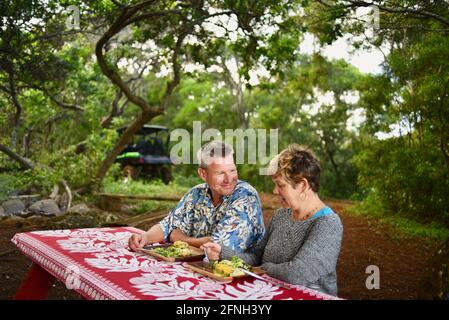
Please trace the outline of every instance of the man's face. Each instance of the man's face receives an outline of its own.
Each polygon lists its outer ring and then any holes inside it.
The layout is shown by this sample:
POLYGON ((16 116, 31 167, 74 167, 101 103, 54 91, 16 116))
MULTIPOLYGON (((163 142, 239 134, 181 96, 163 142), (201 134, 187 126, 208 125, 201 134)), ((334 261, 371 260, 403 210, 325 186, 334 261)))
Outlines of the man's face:
POLYGON ((220 196, 227 196, 231 194, 236 186, 238 178, 237 170, 232 155, 224 158, 218 157, 213 159, 206 169, 200 168, 198 169, 198 173, 202 180, 206 182, 212 191, 216 194, 220 196))

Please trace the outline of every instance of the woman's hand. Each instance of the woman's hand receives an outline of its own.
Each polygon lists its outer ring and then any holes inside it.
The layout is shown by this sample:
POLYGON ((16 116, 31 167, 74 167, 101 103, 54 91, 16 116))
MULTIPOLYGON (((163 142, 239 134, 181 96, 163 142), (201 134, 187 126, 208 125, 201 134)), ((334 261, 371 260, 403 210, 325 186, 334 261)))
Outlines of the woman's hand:
POLYGON ((209 260, 219 260, 221 251, 221 246, 218 244, 211 242, 207 242, 200 247, 201 249, 206 250, 209 260))

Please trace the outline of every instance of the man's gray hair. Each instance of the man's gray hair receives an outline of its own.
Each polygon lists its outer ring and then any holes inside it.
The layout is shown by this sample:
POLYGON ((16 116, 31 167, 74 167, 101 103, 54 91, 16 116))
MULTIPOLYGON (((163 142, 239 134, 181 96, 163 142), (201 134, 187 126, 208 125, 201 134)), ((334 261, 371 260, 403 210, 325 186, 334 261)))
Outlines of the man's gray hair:
POLYGON ((198 164, 200 168, 206 169, 208 165, 212 162, 213 158, 225 158, 234 154, 234 151, 231 145, 228 144, 221 141, 213 140, 203 145, 198 151, 197 156, 198 164))

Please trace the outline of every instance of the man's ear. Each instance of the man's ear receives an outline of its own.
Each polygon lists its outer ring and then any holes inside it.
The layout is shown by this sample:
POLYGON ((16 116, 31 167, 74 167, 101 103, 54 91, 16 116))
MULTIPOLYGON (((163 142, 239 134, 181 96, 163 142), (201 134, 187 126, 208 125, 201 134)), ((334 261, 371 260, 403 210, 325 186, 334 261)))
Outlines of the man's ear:
POLYGON ((206 182, 206 178, 207 172, 206 174, 206 169, 200 168, 199 166, 198 170, 198 174, 201 179, 205 182, 206 182))

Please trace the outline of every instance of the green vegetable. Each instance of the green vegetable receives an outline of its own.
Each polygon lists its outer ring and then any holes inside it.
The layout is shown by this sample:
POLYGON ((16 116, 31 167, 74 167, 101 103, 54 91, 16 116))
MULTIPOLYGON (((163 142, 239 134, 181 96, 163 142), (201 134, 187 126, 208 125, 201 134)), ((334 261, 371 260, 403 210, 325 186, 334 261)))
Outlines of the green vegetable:
POLYGON ((251 266, 247 264, 240 258, 236 256, 233 256, 231 259, 232 266, 235 268, 240 268, 248 270, 250 270, 251 266))
POLYGON ((177 243, 177 244, 164 248, 161 247, 153 249, 153 253, 154 252, 165 257, 184 257, 192 255, 192 251, 188 246, 188 244, 184 245, 183 243, 177 243))
POLYGON ((227 277, 230 276, 239 276, 245 274, 240 269, 251 270, 251 266, 245 263, 243 260, 236 256, 232 256, 231 260, 223 260, 219 262, 214 261, 214 262, 209 263, 214 273, 218 275, 227 277))

